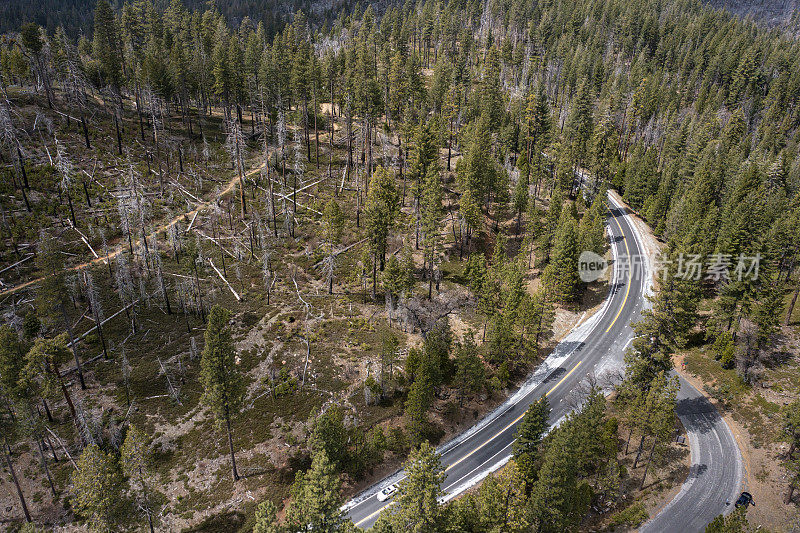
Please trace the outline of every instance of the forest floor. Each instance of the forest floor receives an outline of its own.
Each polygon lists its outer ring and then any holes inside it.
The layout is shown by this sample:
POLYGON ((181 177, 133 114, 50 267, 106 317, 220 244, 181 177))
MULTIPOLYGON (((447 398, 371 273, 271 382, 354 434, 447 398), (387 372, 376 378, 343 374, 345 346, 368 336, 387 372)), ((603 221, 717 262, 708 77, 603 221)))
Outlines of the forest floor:
MULTIPOLYGON (((332 402, 347 408, 347 424, 390 429, 402 426, 404 395, 400 387, 382 403, 365 402, 363 381, 377 369, 381 339, 387 332, 397 336, 404 350, 421 344, 419 332, 395 318, 390 322, 381 293, 374 300, 355 273, 364 247, 361 231, 354 224, 356 206, 354 190, 349 181, 338 199, 348 217, 341 245, 355 248, 339 256, 333 295, 328 295, 320 269, 319 211, 333 192, 325 163, 333 161, 336 183, 347 151, 338 137, 334 153, 329 153, 325 134, 320 135, 320 169, 311 161, 299 182, 297 235, 283 234, 272 242, 276 284, 267 297, 259 263, 247 255, 246 234, 227 230, 239 180, 218 140, 223 135, 219 113, 202 118, 211 156, 203 156, 197 137, 173 128, 164 171, 137 163, 147 198, 153 200, 148 229, 133 236, 132 245, 138 255, 143 233, 161 242, 164 274, 176 290, 193 278, 180 253, 170 253, 166 236, 173 227, 185 242, 195 237, 206 260, 225 272, 230 288, 212 268, 201 267, 198 278, 203 300, 234 309, 234 338, 247 389, 243 414, 232 421, 241 481, 233 483, 224 434, 198 402, 202 391, 198 379, 204 324, 197 312, 180 312, 186 302, 173 302, 173 315, 168 315, 154 286, 143 288, 144 301, 136 307, 137 331, 131 331, 131 320, 123 312, 102 325, 112 358, 104 360, 97 333, 88 334, 79 345, 88 389, 80 390, 72 373, 68 384, 75 403, 105 440, 129 419, 151 436, 153 456, 151 480, 162 495, 161 531, 212 531, 218 523, 242 524, 262 500, 284 501, 297 470, 303 465, 310 413, 332 402), (302 385, 295 392, 275 398, 268 392, 281 367, 302 385), (131 367, 127 393, 121 366, 124 352, 131 367), (175 146, 183 146, 185 173, 178 169, 175 146), (158 178, 169 182, 163 194, 157 185, 158 178), (306 340, 311 347, 306 366, 306 340), (307 313, 300 298, 311 305, 307 313)), ((94 169, 78 175, 87 183, 86 201, 75 195, 78 227, 87 235, 90 247, 66 223, 65 206, 44 212, 63 241, 70 285, 67 312, 78 337, 95 326, 80 288, 82 271, 90 271, 101 290, 100 301, 107 317, 122 310, 107 257, 113 265, 130 246, 108 218, 117 211, 112 200, 135 154, 149 158, 149 141, 140 142, 135 115, 129 108, 124 118, 124 144, 134 147, 128 156, 116 156, 112 122, 98 109, 90 126, 93 148, 85 149, 80 131, 44 109, 36 95, 20 94, 16 100, 18 127, 25 128, 46 116, 77 169, 94 169)), ((72 466, 59 443, 53 443, 59 461, 50 463, 59 497, 51 498, 31 444, 22 438, 12 450, 18 474, 34 518, 56 531, 84 531, 67 507, 72 466)), ((450 318, 456 339, 483 328, 483 320, 472 307, 452 231, 452 216, 441 231, 446 240, 441 286, 433 298, 437 305, 463 301, 450 318)), ((458 433, 499 403, 526 373, 522 372, 502 389, 476 396, 459 405, 454 390, 442 386, 430 414, 442 441, 458 433)), ((31 261, 5 272, 0 301, 6 321, 13 322, 34 303, 35 289, 41 277, 31 261)), ((571 308, 559 308, 551 337, 538 355, 545 355, 563 335, 601 301, 606 281, 586 291, 583 301, 571 308)), ((51 143, 35 140, 25 152, 37 187, 51 186, 51 143)), ((49 402, 56 418, 50 426, 74 456, 74 428, 60 397, 49 402)), ((389 451, 379 466, 358 480, 345 476, 344 493, 351 494, 401 463, 404 455, 389 451)), ((392 253, 413 240, 413 213, 408 197, 388 246, 392 253)), ((0 487, 0 505, 5 519, 22 516, 13 486, 4 475, 0 487)), ((120 511, 119 530, 131 529, 142 519, 130 505, 120 511)), ((521 239, 511 218, 500 223, 515 244, 521 239)), ((261 163, 255 156, 246 161, 249 176, 258 177, 261 163)), ((491 243, 484 235, 473 243, 475 251, 491 251, 491 243)), ((292 187, 273 173, 276 190, 288 196, 292 187)), ((531 288, 538 285, 539 269, 531 268, 526 279, 531 288)), ((17 257, 6 247, 0 263, 10 266, 17 257)), ((421 300, 428 287, 423 280, 413 291, 421 300)), ((35 192, 34 207, 47 199, 35 192)), ((391 147, 392 140, 379 136, 379 143, 391 147)), ((13 216, 25 218, 25 211, 18 206, 13 216)), ((140 268, 149 285, 154 275, 140 268)), ((251 153, 260 154, 260 146, 251 146, 251 153)), ((38 236, 36 230, 19 241, 38 236)), ((414 253, 418 269, 422 258, 414 253)))

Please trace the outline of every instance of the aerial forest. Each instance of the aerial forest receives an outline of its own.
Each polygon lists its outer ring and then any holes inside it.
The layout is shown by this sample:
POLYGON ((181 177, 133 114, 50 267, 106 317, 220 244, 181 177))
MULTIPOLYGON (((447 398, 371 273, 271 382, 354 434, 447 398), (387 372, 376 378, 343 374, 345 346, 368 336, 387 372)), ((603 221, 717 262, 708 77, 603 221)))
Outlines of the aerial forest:
MULTIPOLYGON (((691 0, 427 0, 337 5, 227 17, 210 3, 98 0, 91 19, 65 26, 24 22, 0 36, 0 480, 0 529, 12 531, 357 531, 341 505, 402 465, 408 474, 373 529, 379 533, 612 531, 614 527, 638 527, 679 477, 690 451, 676 442, 674 358, 700 354, 744 390, 758 390, 791 355, 800 321, 800 40, 691 0), (611 274, 588 283, 579 278, 578 257, 585 250, 609 259, 609 193, 625 206, 658 245, 656 286, 619 370, 590 378, 571 397, 572 412, 551 429, 546 395, 524 414, 509 463, 461 497, 444 502, 438 447, 475 424, 516 390, 568 332, 600 307, 614 285, 611 274), (683 276, 690 256, 730 267, 718 276, 683 276), (758 258, 757 275, 741 276, 741 257, 758 258)), ((800 402, 795 378, 762 425, 780 483, 780 513, 796 513, 800 492, 800 402)), ((737 393, 716 383, 708 389, 723 403, 737 393)), ((747 531, 746 520, 728 519, 725 531, 747 531)))

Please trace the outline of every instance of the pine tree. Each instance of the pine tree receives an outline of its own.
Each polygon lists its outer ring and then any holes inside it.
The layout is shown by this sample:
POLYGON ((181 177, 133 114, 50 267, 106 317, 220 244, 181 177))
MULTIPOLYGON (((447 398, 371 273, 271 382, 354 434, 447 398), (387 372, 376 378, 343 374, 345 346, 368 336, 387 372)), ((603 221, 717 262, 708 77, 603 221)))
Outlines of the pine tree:
POLYGON ((441 484, 444 479, 444 469, 440 463, 440 457, 429 443, 423 442, 418 448, 412 451, 404 466, 406 477, 401 481, 398 493, 394 500, 395 505, 381 515, 375 528, 380 531, 384 523, 390 526, 392 531, 414 531, 420 533, 439 533, 445 526, 443 509, 437 500, 442 494, 441 484))
POLYGON ((493 46, 488 49, 485 59, 480 89, 481 108, 488 118, 488 127, 489 131, 494 133, 498 132, 505 113, 505 107, 500 77, 500 62, 499 53, 496 47, 493 46))
POLYGON ((409 170, 406 177, 412 181, 412 193, 414 200, 414 207, 416 219, 416 231, 415 248, 419 248, 420 227, 422 215, 421 211, 422 197, 425 189, 424 184, 431 171, 431 167, 438 167, 438 152, 435 139, 435 134, 432 121, 418 126, 415 130, 409 153, 409 170))
POLYGON ((146 515, 150 532, 154 532, 152 505, 150 499, 151 495, 145 478, 150 462, 150 454, 145 434, 132 424, 128 429, 120 453, 120 461, 123 473, 130 479, 134 479, 139 483, 140 497, 139 507, 146 515))
POLYGON ((527 332, 530 346, 528 349, 533 356, 537 355, 542 340, 548 338, 555 318, 555 310, 552 303, 547 296, 546 289, 540 288, 527 300, 524 310, 519 314, 523 329, 527 332))
POLYGON ((433 397, 432 391, 433 385, 429 367, 421 364, 416 373, 414 381, 411 386, 406 401, 404 415, 406 419, 406 425, 409 441, 415 446, 425 442, 430 430, 430 422, 428 416, 428 411, 432 405, 433 397))
POLYGON ((428 174, 425 178, 424 189, 422 195, 422 218, 421 222, 422 227, 424 250, 423 256, 427 265, 428 277, 428 298, 431 299, 434 279, 440 260, 442 237, 441 233, 442 203, 442 187, 437 166, 432 164, 428 170, 428 174))
POLYGON ((535 93, 531 92, 528 97, 528 104, 525 111, 525 119, 523 134, 526 144, 526 155, 525 159, 526 167, 526 173, 525 180, 526 184, 530 184, 530 174, 533 170, 535 181, 534 197, 538 197, 540 180, 544 177, 543 170, 544 152, 550 143, 552 124, 551 126, 550 111, 544 86, 540 85, 535 93))
POLYGON ((559 228, 559 223, 564 203, 563 196, 560 190, 556 190, 550 198, 550 203, 543 226, 543 230, 541 234, 541 247, 543 250, 545 262, 549 262, 555 241, 556 233, 559 228))
POLYGON ((705 529, 705 533, 750 533, 755 530, 749 526, 746 515, 747 507, 741 507, 726 515, 722 514, 717 516, 705 529))
POLYGON ((612 176, 612 170, 617 162, 617 152, 616 148, 618 144, 617 135, 613 125, 612 118, 608 113, 602 116, 594 132, 594 137, 591 148, 590 158, 592 162, 591 168, 597 179, 596 187, 599 187, 609 182, 612 176))
POLYGON ((571 151, 575 167, 580 168, 586 158, 593 129, 593 114, 591 96, 589 86, 584 82, 582 82, 571 106, 566 128, 571 142, 571 151))
MULTIPOLYGON (((664 374, 659 374, 650 385, 647 394, 644 405, 644 417, 642 429, 643 433, 639 451, 642 452, 642 446, 648 436, 653 440, 640 486, 641 491, 644 487, 649 468, 653 462, 663 456, 666 447, 670 442, 675 428, 675 408, 678 389, 680 388, 677 376, 668 381, 664 374)), ((634 468, 637 461, 635 459, 634 468)))
POLYGON ((556 301, 565 302, 570 302, 576 299, 580 285, 580 280, 578 273, 579 244, 575 219, 566 211, 562 213, 558 230, 555 236, 555 244, 551 260, 544 272, 543 279, 551 298, 556 301))
POLYGON ((410 268, 399 259, 396 254, 392 254, 388 259, 382 278, 383 286, 387 296, 388 305, 391 310, 395 309, 398 298, 409 291, 413 288, 413 266, 410 268))
POLYGON ((785 501, 788 505, 792 502, 794 491, 800 488, 800 400, 796 400, 785 407, 782 428, 782 436, 784 441, 789 445, 789 449, 785 455, 785 467, 787 472, 788 482, 788 489, 785 501))
POLYGON ((27 371, 25 358, 23 354, 23 345, 16 332, 8 326, 1 326, 0 331, 0 396, 4 396, 11 415, 15 411, 15 421, 21 433, 34 441, 39 457, 41 467, 47 479, 53 498, 57 498, 57 493, 44 452, 42 441, 42 434, 44 426, 39 409, 34 406, 41 401, 51 422, 52 416, 45 399, 41 394, 42 390, 39 385, 27 371))
POLYGON ((581 220, 579 228, 580 251, 591 251, 601 256, 605 252, 606 246, 604 218, 606 212, 605 195, 604 190, 596 195, 589 210, 585 212, 581 220))
POLYGON ((2 325, 0 328, 0 391, 10 399, 21 398, 24 392, 21 388, 21 378, 24 370, 25 360, 23 356, 23 348, 18 335, 9 325, 2 325))
POLYGON ((576 528, 588 509, 591 498, 591 490, 586 483, 578 480, 574 452, 574 443, 568 431, 555 431, 543 456, 537 479, 532 488, 529 503, 536 530, 544 533, 553 532, 569 531, 576 528))
POLYGON ((277 513, 277 509, 274 503, 270 500, 266 500, 258 505, 255 514, 255 522, 253 530, 253 533, 281 533, 282 530, 278 524, 277 513))
POLYGON ((46 41, 43 37, 43 33, 42 29, 38 24, 31 22, 27 22, 22 25, 20 32, 23 50, 27 53, 36 73, 43 83, 47 99, 48 106, 51 110, 54 106, 54 93, 51 82, 50 75, 50 70, 45 53, 44 53, 46 41))
POLYGON ((292 498, 286 512, 286 523, 288 531, 324 531, 333 533, 347 530, 347 520, 340 508, 340 481, 334 464, 330 462, 324 450, 319 450, 314 453, 310 469, 306 472, 299 472, 291 489, 292 498))
POLYGON ((228 60, 228 55, 229 49, 228 42, 230 38, 226 27, 222 26, 217 32, 215 38, 216 42, 213 48, 213 54, 211 58, 213 78, 213 91, 217 96, 221 98, 224 104, 226 120, 230 118, 230 106, 232 98, 232 83, 230 70, 231 66, 228 60))
POLYGON ((483 217, 478 200, 474 196, 471 189, 465 190, 460 199, 459 209, 462 228, 462 237, 460 245, 460 256, 463 257, 464 249, 464 244, 466 244, 469 252, 471 247, 471 242, 473 235, 479 233, 481 229, 483 221, 483 217))
POLYGON ((24 388, 28 397, 51 398, 60 390, 63 395, 78 433, 80 435, 76 411, 62 374, 58 368, 69 358, 69 351, 66 345, 66 337, 64 333, 52 339, 38 338, 25 355, 25 366, 23 374, 20 378, 20 387, 24 383, 24 388))
POLYGON ((92 46, 94 58, 99 61, 102 78, 105 85, 110 85, 117 93, 122 83, 122 62, 123 58, 120 34, 117 26, 114 12, 107 0, 98 0, 95 9, 94 30, 92 46))
POLYGON ((344 424, 344 411, 341 407, 333 405, 326 409, 323 413, 311 415, 311 435, 309 439, 309 443, 312 450, 323 450, 329 461, 335 466, 341 468, 345 465, 348 453, 348 444, 349 436, 344 424))
POLYGON ((38 307, 45 317, 52 318, 59 315, 69 339, 73 354, 80 383, 83 390, 86 386, 77 345, 72 329, 71 321, 67 315, 64 299, 67 293, 65 282, 65 271, 63 257, 58 251, 54 239, 43 234, 40 238, 36 260, 37 266, 44 276, 37 292, 38 307))
POLYGON ((493 157, 491 153, 491 143, 486 140, 490 138, 490 120, 488 114, 484 113, 474 123, 471 130, 471 136, 463 158, 457 164, 458 179, 462 190, 469 193, 477 205, 484 200, 488 203, 488 195, 494 188, 499 174, 493 157))
POLYGON ((202 401, 211 411, 218 424, 224 423, 227 433, 234 481, 238 481, 239 477, 236 465, 231 427, 231 419, 239 410, 243 399, 244 387, 241 373, 235 362, 235 352, 229 324, 230 312, 215 304, 208 316, 208 323, 205 335, 205 345, 202 353, 200 379, 204 389, 202 401))
POLYGON ((310 150, 308 106, 312 90, 312 79, 313 73, 311 53, 311 48, 306 36, 308 30, 305 15, 300 11, 294 22, 294 28, 297 41, 295 45, 291 71, 291 79, 292 95, 302 106, 303 135, 307 145, 307 157, 310 162, 310 150))
POLYGON ((366 221, 365 226, 369 241, 373 265, 373 296, 376 290, 378 262, 383 270, 387 248, 388 237, 395 220, 399 213, 399 199, 394 180, 384 168, 379 166, 372 175, 365 208, 366 221))
POLYGON ((323 213, 323 237, 328 247, 326 260, 327 262, 326 268, 329 269, 328 276, 328 290, 329 294, 333 294, 333 285, 335 266, 335 250, 340 241, 345 221, 344 214, 336 201, 332 198, 325 206, 323 213))
POLYGON ((70 500, 73 509, 86 520, 91 531, 111 531, 113 514, 120 502, 120 476, 117 464, 112 456, 104 452, 94 444, 89 444, 83 451, 77 462, 77 467, 71 477, 73 494, 70 500))
POLYGON ((484 286, 487 281, 487 268, 485 256, 481 253, 476 253, 469 256, 464 268, 464 275, 472 292, 477 296, 482 294, 484 286))
POLYGON ((404 114, 408 99, 408 85, 404 66, 405 60, 400 50, 397 50, 391 59, 388 75, 388 94, 387 105, 389 112, 389 119, 399 122, 404 114))
POLYGON ((463 344, 458 346, 455 353, 455 364, 456 370, 454 378, 456 384, 458 384, 460 401, 463 406, 463 399, 469 395, 480 393, 486 388, 487 384, 486 368, 478 353, 478 348, 474 340, 472 331, 470 330, 465 334, 463 344))
POLYGON ((531 518, 527 503, 526 487, 526 473, 520 469, 515 461, 511 461, 508 465, 499 472, 483 481, 474 498, 475 503, 478 510, 473 527, 480 525, 480 531, 499 531, 511 533, 520 533, 531 531, 531 518))
POLYGON ((537 465, 540 458, 540 446, 543 438, 548 429, 550 409, 546 396, 542 396, 541 398, 529 406, 515 434, 515 439, 512 446, 514 459, 526 480, 526 487, 529 487, 535 477, 537 465))
POLYGON ((520 175, 517 180, 513 194, 513 208, 517 218, 517 233, 520 233, 521 229, 522 215, 526 210, 528 206, 529 197, 528 184, 520 175))
POLYGON ((542 396, 528 407, 522 420, 515 434, 515 439, 512 447, 514 452, 514 457, 518 462, 524 455, 533 459, 549 426, 549 418, 550 410, 549 403, 546 396, 542 396))

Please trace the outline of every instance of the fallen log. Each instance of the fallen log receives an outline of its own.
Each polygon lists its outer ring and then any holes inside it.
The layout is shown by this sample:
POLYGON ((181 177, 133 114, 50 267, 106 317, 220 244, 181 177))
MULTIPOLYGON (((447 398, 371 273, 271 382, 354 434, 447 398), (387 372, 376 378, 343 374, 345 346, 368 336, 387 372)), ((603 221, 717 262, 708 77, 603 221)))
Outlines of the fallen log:
POLYGON ((236 299, 237 301, 241 301, 241 298, 235 290, 225 278, 221 272, 217 268, 213 263, 213 262, 209 257, 208 261, 213 269, 222 280, 228 287, 236 299))

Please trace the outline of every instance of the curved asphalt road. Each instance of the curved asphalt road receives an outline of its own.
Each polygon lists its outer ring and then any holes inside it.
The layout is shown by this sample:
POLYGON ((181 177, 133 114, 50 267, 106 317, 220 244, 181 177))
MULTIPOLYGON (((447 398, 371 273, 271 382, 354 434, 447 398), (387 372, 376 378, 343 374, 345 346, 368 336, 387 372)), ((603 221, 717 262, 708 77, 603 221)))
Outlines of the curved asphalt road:
POLYGON ((708 523, 720 514, 730 512, 738 496, 743 473, 742 458, 736 442, 728 426, 716 409, 703 395, 687 382, 681 378, 676 412, 687 431, 692 459, 690 472, 679 493, 651 520, 640 529, 640 533, 681 532, 703 531, 708 523))
MULTIPOLYGON (((542 395, 547 395, 551 406, 550 424, 556 425, 580 403, 589 378, 600 385, 611 386, 610 380, 624 368, 624 352, 633 337, 632 323, 638 319, 651 287, 647 265, 629 258, 645 258, 630 217, 625 209, 609 196, 610 215, 607 225, 613 255, 615 259, 609 293, 601 309, 569 334, 514 395, 469 430, 437 449, 447 473, 443 486, 445 502, 465 491, 509 461, 514 433, 528 406, 542 395)), ((688 384, 682 383, 677 412, 689 434, 693 463, 691 472, 681 491, 643 530, 649 533, 665 531, 686 532, 702 530, 709 521, 733 505, 727 506, 725 500, 737 495, 742 468, 738 448, 728 428, 711 405, 688 384)), ((365 529, 373 525, 381 511, 393 503, 378 501, 375 495, 381 489, 402 479, 404 475, 402 469, 361 493, 343 507, 354 524, 365 529)))
MULTIPOLYGON (((607 226, 611 239, 612 252, 616 259, 608 297, 600 310, 570 333, 518 391, 503 404, 468 431, 439 448, 446 474, 443 488, 446 495, 443 500, 449 500, 475 484, 507 462, 511 453, 511 445, 517 426, 529 405, 543 395, 547 395, 551 406, 550 424, 556 424, 580 403, 581 384, 592 376, 599 377, 606 371, 622 369, 625 348, 634 336, 630 324, 637 320, 645 302, 646 267, 636 261, 631 261, 628 257, 642 257, 641 249, 630 220, 623 208, 611 200, 611 214, 607 226)), ((342 507, 357 526, 367 529, 373 525, 381 511, 392 502, 379 502, 374 495, 382 488, 403 478, 403 472, 399 471, 364 492, 342 507)))

